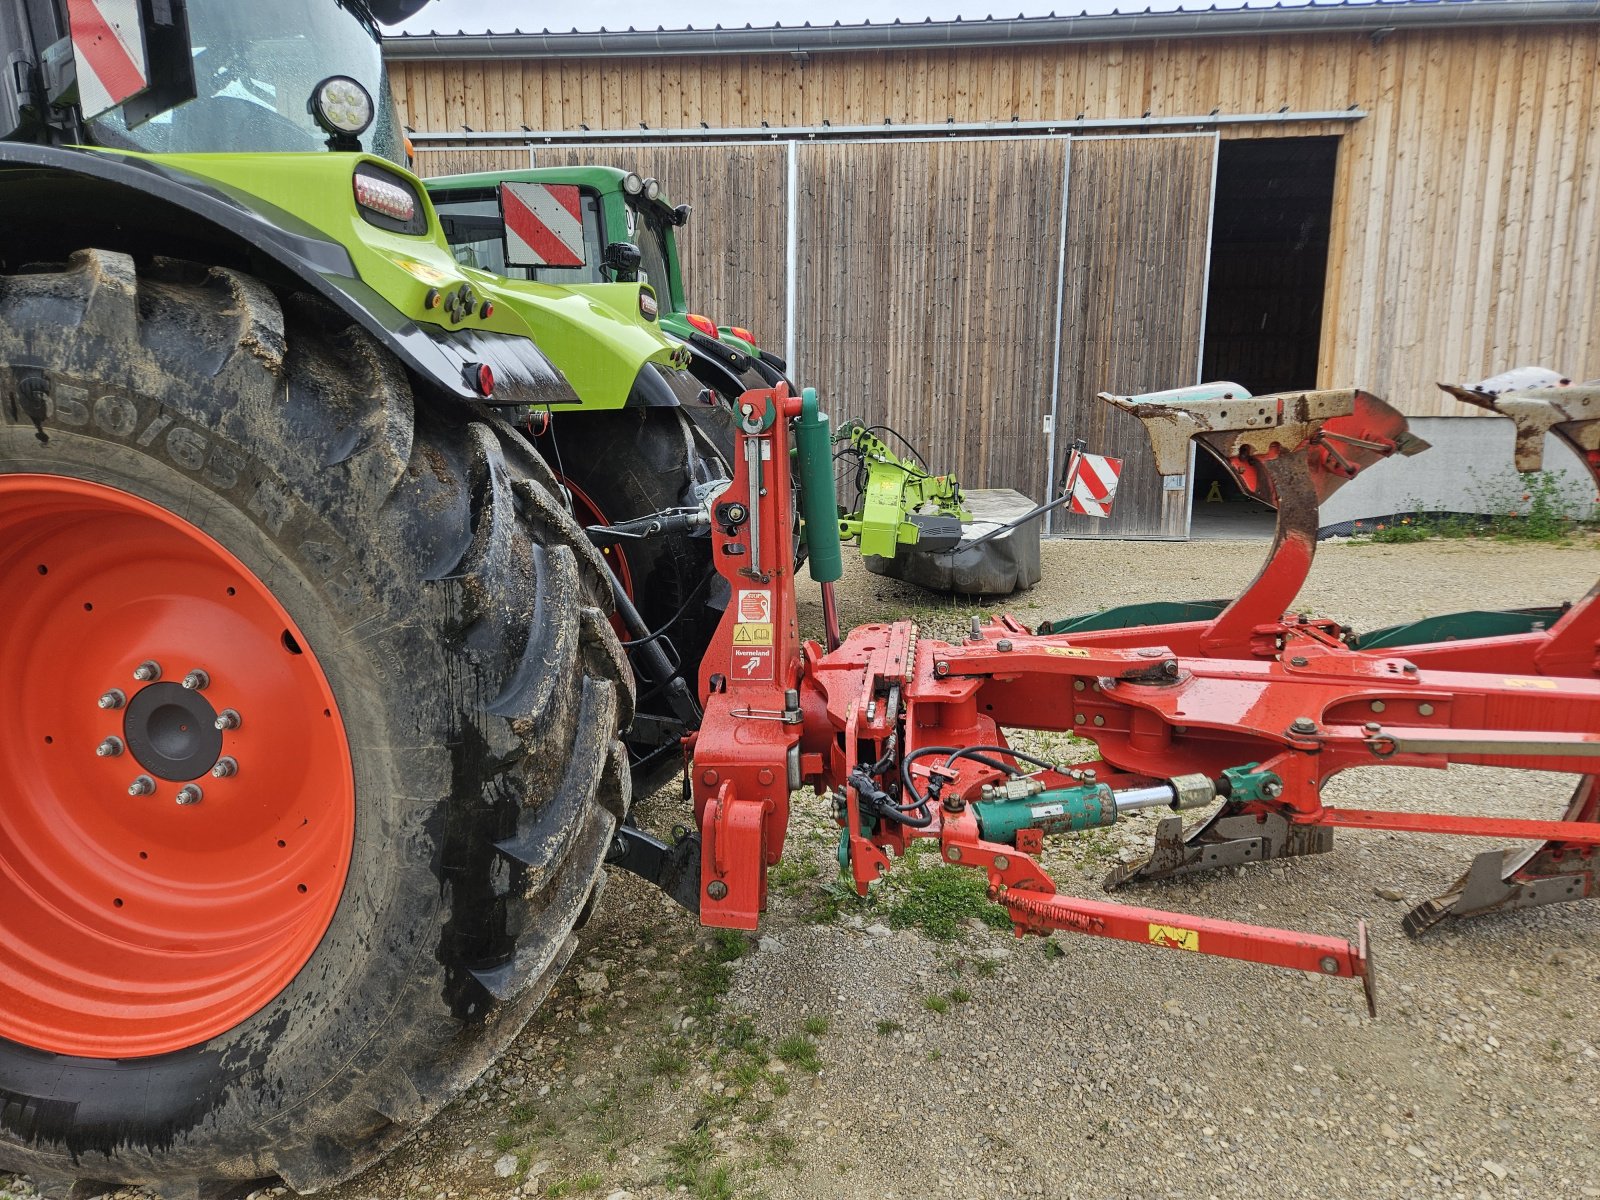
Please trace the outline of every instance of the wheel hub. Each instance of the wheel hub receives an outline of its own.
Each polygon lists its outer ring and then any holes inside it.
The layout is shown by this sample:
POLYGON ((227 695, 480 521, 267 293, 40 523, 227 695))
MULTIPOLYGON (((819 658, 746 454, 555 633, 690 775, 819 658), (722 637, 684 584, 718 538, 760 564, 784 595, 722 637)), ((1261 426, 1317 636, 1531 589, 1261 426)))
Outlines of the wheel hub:
POLYGON ((178 782, 192 781, 210 772, 222 754, 223 734, 216 726, 217 711, 202 695, 177 683, 160 682, 147 685, 133 696, 125 709, 124 736, 128 750, 147 772, 162 779, 178 782))

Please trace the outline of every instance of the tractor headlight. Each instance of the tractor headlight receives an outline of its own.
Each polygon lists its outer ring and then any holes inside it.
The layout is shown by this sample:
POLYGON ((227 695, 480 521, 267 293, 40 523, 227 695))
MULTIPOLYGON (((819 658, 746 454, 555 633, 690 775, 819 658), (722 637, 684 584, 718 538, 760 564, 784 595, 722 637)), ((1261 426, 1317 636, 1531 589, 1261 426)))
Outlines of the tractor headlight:
POLYGON ((374 122, 375 108, 371 95, 360 82, 350 77, 336 75, 325 79, 316 86, 312 94, 310 106, 312 114, 321 126, 331 134, 354 137, 365 131, 374 122))
POLYGON ((653 201, 657 199, 660 195, 661 190, 659 182, 653 178, 645 178, 642 183, 643 193, 647 199, 653 201))
POLYGON ((636 173, 630 172, 622 179, 622 186, 625 192, 632 196, 638 196, 644 189, 644 181, 636 173))

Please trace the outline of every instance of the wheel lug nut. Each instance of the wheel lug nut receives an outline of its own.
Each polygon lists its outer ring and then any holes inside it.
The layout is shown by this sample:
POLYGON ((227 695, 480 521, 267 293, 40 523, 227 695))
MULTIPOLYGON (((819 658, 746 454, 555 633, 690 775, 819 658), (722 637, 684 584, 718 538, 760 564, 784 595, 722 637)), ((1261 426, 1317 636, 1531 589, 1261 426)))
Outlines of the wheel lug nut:
POLYGON ((228 777, 237 773, 238 767, 237 761, 233 757, 225 756, 218 760, 211 770, 212 777, 220 779, 228 777))
POLYGON ((128 795, 133 796, 141 796, 153 794, 156 786, 153 780, 147 775, 138 775, 128 787, 128 795))
POLYGON ((179 805, 186 806, 197 804, 203 799, 203 793, 201 788, 191 782, 177 792, 176 801, 179 805))
POLYGON ((122 708, 126 701, 126 695, 119 689, 111 689, 99 697, 97 703, 99 708, 103 710, 114 710, 122 708))
POLYGON ((208 686, 210 681, 207 672, 201 669, 197 668, 189 671, 182 681, 182 686, 186 689, 194 691, 204 691, 208 686))
POLYGON ((215 729, 222 731, 237 729, 241 723, 241 719, 237 711, 230 708, 220 711, 214 722, 215 729))
POLYGON ((136 667, 133 673, 134 679, 141 682, 150 682, 161 679, 161 666, 152 660, 146 660, 136 667))
POLYGON ((123 752, 124 746, 120 738, 110 735, 97 746, 96 753, 98 757, 113 757, 118 756, 123 752))

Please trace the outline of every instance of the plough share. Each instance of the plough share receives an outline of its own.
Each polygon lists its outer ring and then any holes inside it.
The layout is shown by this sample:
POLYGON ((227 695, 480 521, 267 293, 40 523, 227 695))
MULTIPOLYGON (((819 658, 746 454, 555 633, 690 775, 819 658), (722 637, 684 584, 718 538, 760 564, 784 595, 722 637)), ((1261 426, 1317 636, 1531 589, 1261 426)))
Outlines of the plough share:
MULTIPOLYGON (((1045 837, 1110 825, 1132 810, 1218 808, 1185 836, 1179 815, 1164 820, 1150 860, 1115 872, 1106 885, 1329 849, 1335 827, 1504 838, 1527 848, 1481 855, 1452 890, 1409 913, 1404 927, 1415 935, 1445 918, 1585 897, 1595 889, 1600 809, 1594 766, 1600 751, 1600 605, 1594 592, 1573 606, 1527 617, 1525 631, 1456 637, 1449 620, 1418 623, 1444 639, 1412 643, 1392 629, 1364 650, 1361 636, 1329 619, 1285 615, 1312 564, 1319 501, 1381 458, 1425 449, 1388 404, 1362 391, 1318 391, 1256 397, 1226 383, 1136 397, 1102 396, 1147 424, 1161 472, 1185 471, 1191 438, 1227 461, 1243 489, 1278 508, 1278 530, 1266 567, 1235 602, 1184 607, 1194 619, 1128 626, 1031 631, 1009 616, 979 623, 957 644, 921 636, 912 622, 866 625, 825 646, 800 638, 790 532, 798 495, 827 611, 839 557, 817 541, 835 535, 830 477, 807 466, 827 432, 813 392, 753 391, 743 396, 735 478, 710 512, 715 561, 734 596, 700 672, 705 719, 685 745, 697 824, 698 868, 677 891, 706 925, 753 929, 766 905, 766 873, 783 851, 792 792, 808 784, 832 804, 842 827, 841 859, 862 895, 916 839, 934 839, 946 865, 979 870, 1021 934, 1065 930, 1362 980, 1371 1008, 1373 978, 1364 925, 1352 941, 1062 895, 1036 859, 1045 837), (1452 762, 1564 772, 1582 777, 1562 820, 1377 811, 1326 805, 1322 789, 1340 771, 1374 765, 1443 768, 1452 762), (1056 764, 1008 745, 1006 729, 1073 733, 1096 743, 1098 759, 1056 764)), ((1600 480, 1600 387, 1522 376, 1455 390, 1514 418, 1521 432, 1552 430, 1575 447, 1600 480)), ((1541 440, 1519 435, 1520 467, 1541 440)))

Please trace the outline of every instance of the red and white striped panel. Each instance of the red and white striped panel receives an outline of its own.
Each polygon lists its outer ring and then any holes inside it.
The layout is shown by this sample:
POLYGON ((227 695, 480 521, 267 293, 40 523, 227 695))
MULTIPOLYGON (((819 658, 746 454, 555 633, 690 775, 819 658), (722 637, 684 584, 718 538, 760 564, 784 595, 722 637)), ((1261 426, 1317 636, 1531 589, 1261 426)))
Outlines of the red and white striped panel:
POLYGON ((506 181, 499 186, 504 225, 507 263, 514 266, 578 267, 584 265, 584 231, 579 186, 506 181))
POLYGON ((96 117, 149 87, 147 58, 138 0, 68 0, 69 27, 75 60, 81 110, 85 119, 96 117))
POLYGON ((1073 481, 1071 499, 1068 506, 1070 511, 1101 518, 1109 516, 1122 469, 1122 460, 1098 455, 1079 454, 1077 475, 1073 481))

